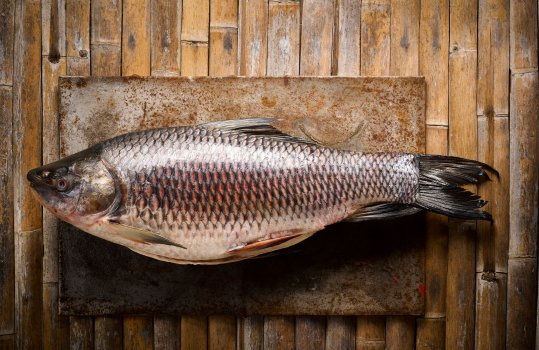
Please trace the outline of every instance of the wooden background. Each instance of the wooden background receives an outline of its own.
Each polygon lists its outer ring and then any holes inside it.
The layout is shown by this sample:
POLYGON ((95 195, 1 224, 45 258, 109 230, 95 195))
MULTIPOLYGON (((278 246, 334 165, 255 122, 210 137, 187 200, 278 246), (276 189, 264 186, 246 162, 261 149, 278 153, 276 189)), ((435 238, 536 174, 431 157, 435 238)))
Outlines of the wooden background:
POLYGON ((18 348, 129 349, 163 348, 260 349, 343 349, 436 349, 446 347, 452 349, 532 349, 536 343, 537 289, 538 172, 539 148, 537 143, 539 91, 537 36, 538 0, 375 0, 316 0, 292 1, 256 0, 79 0, 1 0, 0 5, 0 275, 0 348, 18 348), (478 158, 494 165, 501 172, 501 181, 480 189, 491 201, 489 207, 496 219, 494 224, 448 220, 434 215, 427 217, 426 314, 422 317, 282 317, 186 316, 62 317, 57 314, 58 279, 56 221, 42 210, 29 191, 25 178, 26 170, 57 158, 57 77, 61 75, 93 75, 425 75, 427 83, 427 152, 478 158))

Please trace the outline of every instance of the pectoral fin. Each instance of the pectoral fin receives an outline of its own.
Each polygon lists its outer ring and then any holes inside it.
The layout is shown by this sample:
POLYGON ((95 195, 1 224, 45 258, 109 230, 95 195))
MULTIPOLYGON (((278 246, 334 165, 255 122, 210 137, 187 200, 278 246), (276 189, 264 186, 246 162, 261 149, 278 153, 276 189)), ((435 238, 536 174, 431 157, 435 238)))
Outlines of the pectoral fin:
POLYGON ((166 238, 159 234, 154 232, 122 224, 114 221, 109 221, 114 233, 122 237, 122 238, 130 240, 134 242, 146 244, 159 244, 179 247, 184 249, 188 249, 187 248, 166 238))

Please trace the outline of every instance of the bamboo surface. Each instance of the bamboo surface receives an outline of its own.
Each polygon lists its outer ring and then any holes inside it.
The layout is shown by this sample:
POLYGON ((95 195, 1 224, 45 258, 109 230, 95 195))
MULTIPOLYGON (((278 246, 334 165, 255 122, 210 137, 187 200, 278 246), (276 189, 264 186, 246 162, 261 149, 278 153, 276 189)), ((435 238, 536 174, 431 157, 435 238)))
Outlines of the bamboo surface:
POLYGON ((0 348, 90 349, 145 348, 277 349, 338 348, 375 349, 394 348, 519 349, 532 348, 536 345, 537 308, 538 152, 539 107, 538 44, 538 4, 536 0, 413 1, 391 0, 202 0, 89 0, 6 0, 0 2, 0 154, 0 203, 0 348), (435 214, 426 215, 425 286, 418 286, 425 297, 425 315, 419 318, 396 316, 325 317, 235 316, 227 315, 189 316, 134 315, 96 318, 57 315, 58 279, 56 219, 42 210, 29 191, 25 178, 28 169, 58 158, 57 102, 57 77, 64 74, 109 76, 130 75, 178 76, 183 75, 247 75, 251 76, 308 75, 424 75, 426 80, 427 152, 476 158, 490 164, 500 172, 500 178, 478 189, 490 201, 489 208, 495 219, 493 224, 450 220, 435 214))

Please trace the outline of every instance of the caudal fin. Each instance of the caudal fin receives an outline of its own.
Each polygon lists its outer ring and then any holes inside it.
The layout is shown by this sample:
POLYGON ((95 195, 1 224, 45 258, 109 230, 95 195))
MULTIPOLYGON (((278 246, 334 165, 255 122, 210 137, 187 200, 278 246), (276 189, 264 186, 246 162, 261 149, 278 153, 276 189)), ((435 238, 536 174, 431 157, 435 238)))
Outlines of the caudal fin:
POLYGON ((478 184, 491 179, 487 176, 489 172, 499 176, 497 171, 488 165, 477 161, 448 156, 426 155, 417 155, 419 166, 419 188, 415 204, 417 206, 438 213, 457 218, 470 219, 492 220, 492 216, 487 212, 480 209, 487 203, 477 195, 459 186, 467 184, 478 184))

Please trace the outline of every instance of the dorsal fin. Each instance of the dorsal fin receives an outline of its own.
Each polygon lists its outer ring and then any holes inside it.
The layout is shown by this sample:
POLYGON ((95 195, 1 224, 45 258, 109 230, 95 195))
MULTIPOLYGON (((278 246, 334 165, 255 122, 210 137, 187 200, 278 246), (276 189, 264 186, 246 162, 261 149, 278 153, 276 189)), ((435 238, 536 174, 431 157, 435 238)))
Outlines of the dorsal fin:
POLYGON ((273 124, 279 121, 279 119, 266 117, 268 118, 251 118, 232 120, 228 120, 205 123, 199 126, 211 130, 218 130, 222 132, 235 132, 250 135, 259 135, 285 141, 290 141, 299 142, 307 144, 316 144, 312 140, 291 136, 274 127, 273 124))

